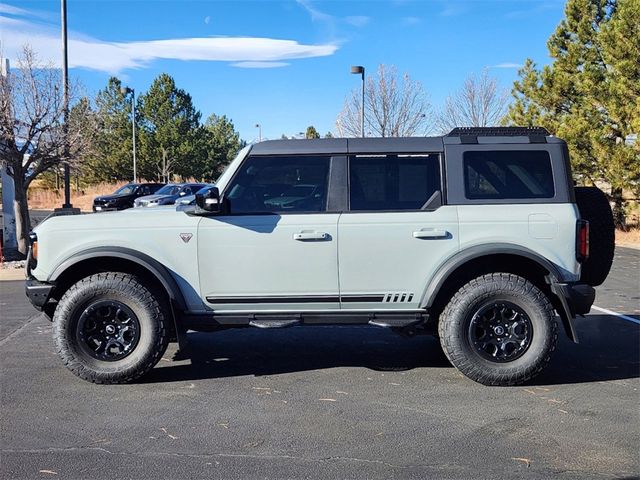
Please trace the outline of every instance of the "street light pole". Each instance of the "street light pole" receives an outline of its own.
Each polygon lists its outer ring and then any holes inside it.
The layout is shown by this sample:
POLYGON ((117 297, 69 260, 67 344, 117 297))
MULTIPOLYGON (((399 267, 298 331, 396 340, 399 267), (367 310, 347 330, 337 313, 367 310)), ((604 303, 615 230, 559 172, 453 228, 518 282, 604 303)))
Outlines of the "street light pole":
POLYGON ((362 82, 361 117, 361 135, 364 139, 365 135, 365 70, 364 66, 351 66, 351 74, 361 74, 362 82))
POLYGON ((132 149, 133 157, 133 182, 137 184, 137 169, 136 146, 136 122, 135 99, 135 89, 127 87, 122 87, 121 92, 125 95, 131 93, 132 96, 131 101, 132 123, 132 137, 133 145, 132 149))
MULTIPOLYGON (((67 159, 68 153, 68 126, 69 104, 68 70, 67 25, 67 15, 66 0, 61 0, 61 16, 63 61, 62 70, 63 94, 63 158, 67 159)), ((64 161, 64 188, 65 200, 62 208, 67 209, 72 208, 70 197, 70 169, 68 160, 64 161)))
POLYGON ((263 141, 262 140, 261 125, 262 124, 256 124, 255 127, 259 129, 259 142, 263 141))

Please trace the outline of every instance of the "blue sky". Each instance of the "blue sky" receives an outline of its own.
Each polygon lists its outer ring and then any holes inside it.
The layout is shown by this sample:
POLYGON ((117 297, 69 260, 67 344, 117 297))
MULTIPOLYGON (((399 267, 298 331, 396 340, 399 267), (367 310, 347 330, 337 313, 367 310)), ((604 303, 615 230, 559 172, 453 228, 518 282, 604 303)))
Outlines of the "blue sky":
MULTIPOLYGON (((174 77, 179 87, 189 92, 204 118, 212 113, 229 115, 245 140, 252 141, 259 135, 255 123, 261 123, 263 138, 279 138, 281 134, 294 135, 313 124, 322 134, 335 129, 335 120, 349 91, 359 86, 359 77, 349 74, 350 65, 364 65, 371 74, 379 64, 393 65, 422 83, 436 109, 450 93, 459 88, 467 75, 489 69, 505 88, 510 88, 520 66, 528 56, 541 65, 549 61, 545 42, 563 16, 564 1, 558 0, 515 1, 433 0, 347 1, 297 0, 286 1, 110 0, 68 0, 71 75, 80 80, 90 94, 98 91, 113 74, 140 93, 148 88, 154 77, 165 71, 174 77)), ((14 58, 20 45, 28 41, 42 57, 60 63, 59 0, 22 1, 0 0, 0 37, 5 57, 14 58)))

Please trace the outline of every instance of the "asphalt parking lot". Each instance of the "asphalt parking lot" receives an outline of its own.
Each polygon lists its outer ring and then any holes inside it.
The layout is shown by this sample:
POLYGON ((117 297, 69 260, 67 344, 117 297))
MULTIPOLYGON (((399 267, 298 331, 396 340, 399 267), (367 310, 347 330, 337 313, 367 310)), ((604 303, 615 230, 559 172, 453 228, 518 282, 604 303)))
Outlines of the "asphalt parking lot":
POLYGON ((332 328, 321 327, 263 331, 257 329, 190 334, 193 360, 172 361, 172 346, 156 369, 138 385, 98 386, 79 380, 64 368, 53 351, 50 323, 31 308, 24 296, 22 282, 0 282, 0 388, 1 402, 0 477, 5 478, 113 478, 318 478, 637 478, 640 474, 640 324, 640 255, 639 250, 619 248, 609 280, 598 289, 597 307, 626 315, 626 319, 597 311, 576 323, 581 342, 577 346, 563 337, 549 369, 527 386, 506 388, 483 387, 466 379, 450 366, 432 337, 403 338, 381 329, 354 327, 332 328))

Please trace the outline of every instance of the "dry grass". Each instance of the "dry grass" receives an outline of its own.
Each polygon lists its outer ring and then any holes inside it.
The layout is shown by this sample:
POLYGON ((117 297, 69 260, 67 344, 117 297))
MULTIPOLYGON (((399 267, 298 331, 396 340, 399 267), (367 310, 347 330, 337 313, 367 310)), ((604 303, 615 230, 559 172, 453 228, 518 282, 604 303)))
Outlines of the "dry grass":
MULTIPOLYGON (((71 190, 71 203, 83 211, 91 211, 94 197, 101 195, 109 194, 127 182, 120 182, 118 183, 102 183, 89 186, 77 192, 73 187, 71 190)), ((30 188, 28 201, 30 209, 34 209, 51 210, 55 208, 60 207, 64 200, 64 189, 55 190, 36 188, 30 188)))
POLYGON ((616 230, 616 244, 623 246, 628 246, 640 249, 640 227, 636 226, 625 231, 620 230, 616 230))

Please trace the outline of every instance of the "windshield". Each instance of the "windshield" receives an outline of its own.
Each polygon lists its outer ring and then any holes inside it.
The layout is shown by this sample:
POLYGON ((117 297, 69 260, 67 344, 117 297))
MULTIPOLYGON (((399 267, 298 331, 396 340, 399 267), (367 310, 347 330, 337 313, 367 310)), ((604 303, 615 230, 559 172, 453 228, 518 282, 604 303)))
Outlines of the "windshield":
POLYGON ((125 195, 132 194, 134 191, 136 187, 135 185, 126 185, 122 187, 121 187, 114 192, 114 195, 125 195))
POLYGON ((230 179, 234 172, 235 171, 235 166, 237 166, 247 154, 250 149, 251 149, 251 145, 248 145, 240 151, 232 162, 228 164, 222 174, 218 178, 214 183, 219 187, 220 191, 224 190, 226 184, 230 179), (232 165, 234 168, 231 168, 232 165))
POLYGON ((165 186, 156 191, 155 194, 160 195, 175 195, 179 192, 180 188, 179 186, 173 185, 165 185, 165 186))
POLYGON ((298 185, 293 187, 283 194, 281 196, 300 196, 304 197, 312 195, 316 187, 312 185, 298 185))

